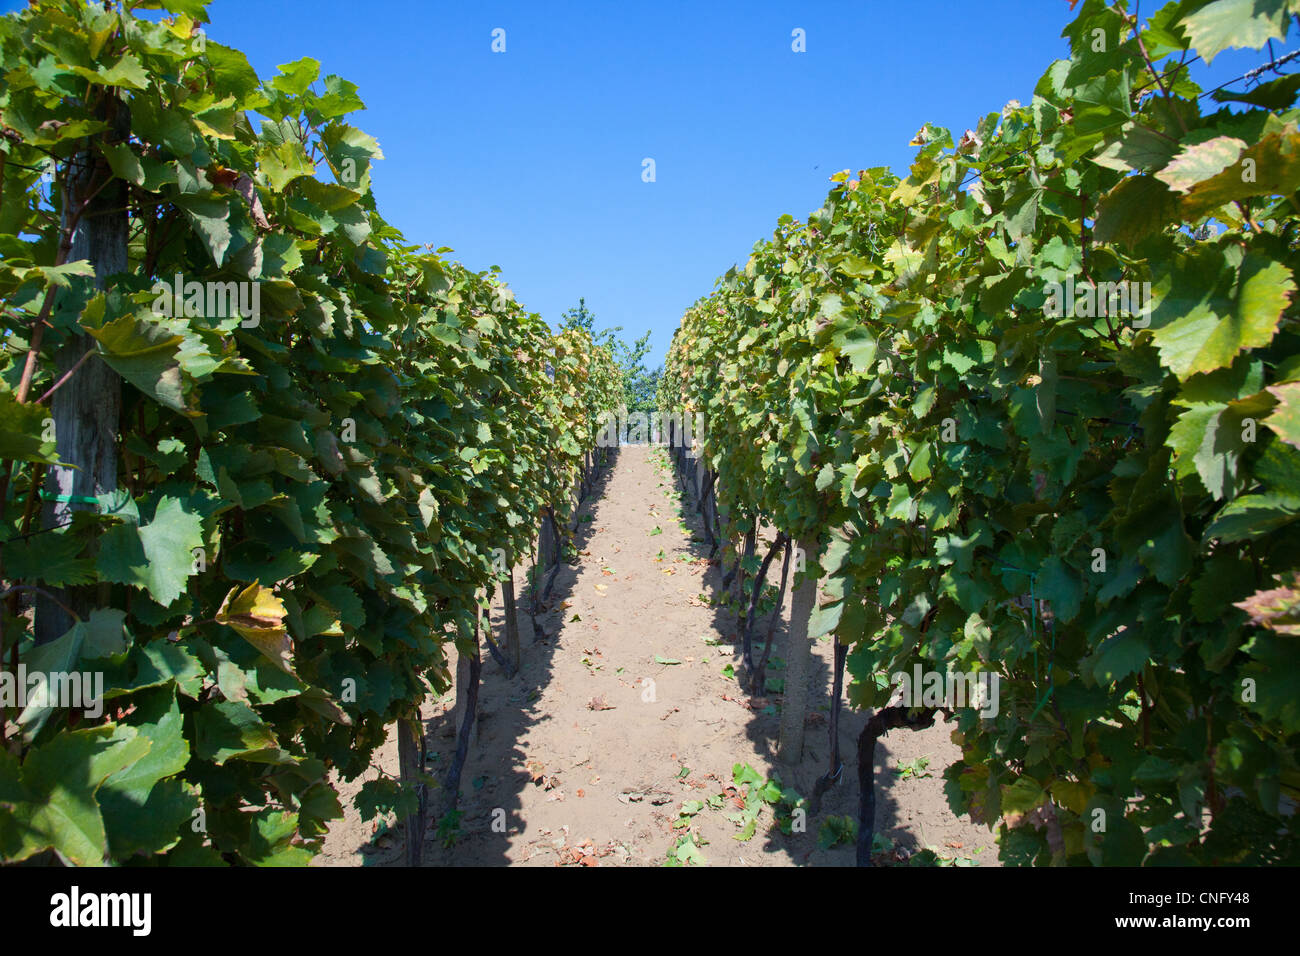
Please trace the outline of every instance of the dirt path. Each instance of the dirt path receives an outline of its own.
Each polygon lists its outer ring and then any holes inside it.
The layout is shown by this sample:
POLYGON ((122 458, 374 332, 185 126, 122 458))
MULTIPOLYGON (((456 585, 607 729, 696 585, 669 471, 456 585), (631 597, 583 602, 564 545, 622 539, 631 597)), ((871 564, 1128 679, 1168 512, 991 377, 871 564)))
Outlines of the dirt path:
MULTIPOLYGON (((779 697, 752 703, 730 672, 740 667, 733 615, 709 604, 719 592, 719 569, 707 564, 705 548, 691 537, 701 526, 690 508, 686 521, 664 449, 625 446, 584 506, 578 533, 579 564, 562 568, 536 642, 526 611, 524 576, 517 576, 525 666, 511 681, 485 653, 478 733, 464 770, 458 825, 453 839, 440 840, 434 820, 426 844, 425 865, 661 865, 670 855, 716 865, 853 865, 852 843, 821 849, 818 834, 827 817, 855 816, 857 796, 855 744, 864 717, 847 711, 842 720, 843 777, 801 832, 781 833, 774 822, 774 807, 755 801, 756 831, 741 841, 748 819, 733 780, 733 765, 748 764, 763 778, 777 773, 785 786, 808 798, 829 757, 826 718, 832 648, 825 640, 814 649, 820 708, 810 715, 803 762, 792 774, 775 763, 779 697)), ((900 860, 927 847, 958 865, 997 863, 990 832, 952 815, 943 794, 943 771, 958 753, 942 723, 924 732, 894 731, 878 747, 877 830, 898 851, 881 855, 880 861, 900 860)), ((349 802, 362 781, 343 787, 348 816, 331 830, 317 865, 401 865, 403 837, 361 822, 349 802)), ((452 750, 449 699, 427 708, 433 773, 441 775, 452 750)), ((391 741, 379 754, 379 766, 396 774, 396 753, 391 741)), ((774 655, 780 657, 783 636, 779 630, 774 655)))

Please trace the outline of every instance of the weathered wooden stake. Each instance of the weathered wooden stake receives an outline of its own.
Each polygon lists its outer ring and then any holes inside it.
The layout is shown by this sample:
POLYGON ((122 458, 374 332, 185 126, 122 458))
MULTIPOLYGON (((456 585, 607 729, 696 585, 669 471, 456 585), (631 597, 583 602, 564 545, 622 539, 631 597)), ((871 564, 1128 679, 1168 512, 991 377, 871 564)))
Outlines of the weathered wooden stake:
POLYGON ((505 623, 505 630, 503 651, 517 674, 521 665, 521 651, 520 634, 518 625, 513 573, 513 566, 502 581, 502 587, 505 623))
POLYGON ((402 719, 398 721, 399 775, 404 784, 415 783, 418 801, 416 811, 405 819, 407 866, 419 867, 422 862, 424 839, 427 826, 427 786, 420 778, 424 773, 426 747, 422 720, 418 711, 413 719, 402 719))
MULTIPOLYGON (((51 406, 57 452, 64 465, 47 469, 42 519, 45 529, 70 524, 73 510, 91 510, 96 506, 68 498, 90 498, 117 490, 117 436, 121 406, 121 380, 116 372, 94 355, 52 395, 51 406)), ((86 207, 74 230, 68 261, 88 260, 94 268, 96 287, 105 289, 110 277, 127 270, 128 217, 126 183, 120 180, 105 181, 114 175, 102 158, 87 150, 76 154, 68 177, 70 186, 64 220, 85 202, 86 207)), ((39 645, 55 640, 69 630, 75 622, 58 603, 66 605, 83 620, 108 601, 107 587, 88 586, 51 590, 57 602, 38 595, 35 613, 35 640, 39 645)), ((74 367, 96 344, 87 334, 74 334, 56 352, 56 380, 74 367)), ((114 130, 130 129, 125 105, 116 100, 108 100, 104 112, 114 130)))
POLYGON ((778 755, 780 760, 788 765, 796 764, 801 760, 804 738, 804 723, 807 710, 809 681, 812 669, 812 643, 809 637, 809 621, 817 599, 818 580, 811 570, 816 564, 819 553, 816 538, 798 541, 796 548, 802 550, 808 571, 799 582, 792 596, 792 605, 788 644, 785 654, 784 697, 781 715, 778 755))

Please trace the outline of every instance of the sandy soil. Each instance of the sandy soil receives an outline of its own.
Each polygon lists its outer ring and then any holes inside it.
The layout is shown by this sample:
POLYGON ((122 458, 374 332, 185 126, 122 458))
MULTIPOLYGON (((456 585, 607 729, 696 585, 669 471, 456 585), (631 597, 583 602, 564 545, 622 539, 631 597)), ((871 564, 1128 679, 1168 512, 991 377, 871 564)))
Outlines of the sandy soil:
MULTIPOLYGON (((536 636, 529 617, 522 568, 516 576, 524 667, 510 680, 485 652, 478 727, 462 777, 459 822, 453 839, 443 839, 431 819, 424 865, 661 865, 684 834, 693 833, 702 862, 711 865, 854 865, 852 845, 819 848, 819 832, 827 817, 857 815, 856 739, 866 717, 847 710, 840 721, 844 774, 800 832, 781 833, 769 806, 761 812, 753 838, 740 841, 732 766, 743 763, 808 797, 827 768, 832 649, 828 640, 818 642, 814 664, 820 704, 809 716, 803 760, 792 772, 775 761, 780 695, 755 702, 723 668, 741 669, 734 616, 709 601, 719 594, 720 569, 708 565, 694 508, 683 508, 664 449, 625 446, 586 502, 575 540, 581 553, 576 565, 563 567, 536 636), (679 811, 690 800, 706 805, 685 821, 679 811)), ((952 814, 943 793, 942 772, 959 755, 942 721, 928 731, 895 731, 881 739, 877 754, 877 832, 894 845, 877 856, 878 863, 899 863, 927 847, 952 865, 998 865, 990 831, 952 814)), ((361 780, 342 787, 347 817, 333 826, 315 866, 403 865, 403 832, 361 821, 350 802, 361 780)), ((432 773, 441 776, 453 748, 450 696, 426 707, 432 773)), ((377 757, 385 772, 397 774, 397 757, 392 738, 377 757)), ((780 657, 784 637, 779 629, 773 656, 780 657)))

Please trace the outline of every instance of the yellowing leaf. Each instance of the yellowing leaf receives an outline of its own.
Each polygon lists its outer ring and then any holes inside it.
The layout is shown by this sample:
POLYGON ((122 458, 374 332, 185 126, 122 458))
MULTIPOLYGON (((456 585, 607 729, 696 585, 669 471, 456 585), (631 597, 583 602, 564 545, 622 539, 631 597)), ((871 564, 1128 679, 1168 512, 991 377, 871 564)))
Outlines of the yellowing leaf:
POLYGON ((1289 382, 1280 385, 1267 387, 1267 391, 1278 399, 1279 403, 1269 416, 1263 419, 1262 423, 1274 431, 1282 440, 1300 449, 1300 382, 1289 382))
POLYGON ((1191 222, 1231 201, 1257 196, 1288 195, 1300 187, 1300 131, 1295 124, 1288 124, 1285 128, 1264 137, 1219 173, 1194 185, 1181 202, 1181 216, 1191 222))
POLYGON ((1272 39, 1285 40, 1289 13, 1285 0, 1213 0, 1182 20, 1182 25, 1197 52, 1208 64, 1221 52, 1227 49, 1244 47, 1258 49, 1272 39))
POLYGON ((1049 788, 1054 800, 1074 813, 1081 815, 1085 812, 1088 800, 1092 793, 1094 788, 1086 783, 1058 779, 1052 782, 1049 788))
POLYGON ((1042 790, 1038 783, 1029 777, 1021 777, 1013 785, 1001 785, 1002 801, 1002 810, 1004 814, 1026 813, 1034 809, 1042 803, 1044 795, 1042 790))
POLYGON ((1289 270, 1283 264, 1248 257, 1241 267, 1241 278, 1235 305, 1227 315, 1222 315, 1208 303, 1201 303, 1182 316, 1153 332, 1153 340, 1160 353, 1162 363, 1184 381, 1194 374, 1228 367, 1243 350, 1268 346, 1275 334, 1283 311, 1288 304, 1295 287, 1289 270))
POLYGON ((215 618, 216 622, 231 627, 275 665, 292 676, 296 676, 292 666, 292 643, 284 623, 286 612, 283 603, 272 590, 254 582, 242 590, 231 588, 215 618))
POLYGON ((1174 191, 1186 193, 1201 182, 1212 178, 1236 162, 1248 144, 1233 137, 1222 136, 1186 147, 1162 169, 1155 173, 1156 178, 1165 183, 1174 191))

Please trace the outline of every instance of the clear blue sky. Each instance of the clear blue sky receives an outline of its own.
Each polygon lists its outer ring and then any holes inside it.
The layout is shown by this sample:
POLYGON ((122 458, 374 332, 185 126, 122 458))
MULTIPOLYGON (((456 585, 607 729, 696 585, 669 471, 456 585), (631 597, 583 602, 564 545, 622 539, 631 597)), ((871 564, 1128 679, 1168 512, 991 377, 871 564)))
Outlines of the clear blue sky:
MULTIPOLYGON (((622 325, 628 338, 652 329, 652 364, 659 364, 682 312, 788 212, 801 219, 821 204, 833 171, 883 165, 905 170, 915 150, 906 143, 926 121, 960 132, 1013 98, 1026 102, 1050 61, 1068 54, 1060 30, 1073 18, 1066 0, 779 2, 458 2, 215 0, 209 5, 211 39, 243 50, 261 76, 305 55, 358 85, 368 108, 350 120, 378 138, 386 155, 373 176, 380 210, 413 241, 454 247, 454 256, 476 270, 498 263, 518 299, 553 323, 583 295, 601 326, 622 325), (806 31, 807 53, 791 52, 791 30, 806 31), (506 53, 491 52, 492 29, 506 30, 506 53), (657 182, 641 181, 644 157, 656 160, 657 182)), ((1251 51, 1229 51, 1215 60, 1211 74, 1221 83, 1268 58, 1251 51)))

